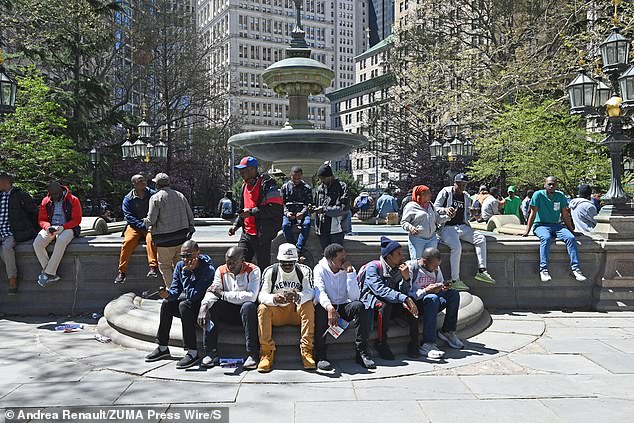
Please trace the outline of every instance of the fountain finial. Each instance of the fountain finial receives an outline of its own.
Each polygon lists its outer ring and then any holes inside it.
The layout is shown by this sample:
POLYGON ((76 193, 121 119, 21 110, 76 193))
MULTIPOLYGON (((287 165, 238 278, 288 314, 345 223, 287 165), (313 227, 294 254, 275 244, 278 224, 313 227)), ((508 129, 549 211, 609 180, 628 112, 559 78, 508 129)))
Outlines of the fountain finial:
POLYGON ((295 26, 291 33, 290 49, 287 49, 286 53, 286 57, 303 57, 310 58, 310 50, 305 40, 305 32, 302 27, 301 18, 302 0, 293 0, 295 5, 295 13, 296 17, 295 26))

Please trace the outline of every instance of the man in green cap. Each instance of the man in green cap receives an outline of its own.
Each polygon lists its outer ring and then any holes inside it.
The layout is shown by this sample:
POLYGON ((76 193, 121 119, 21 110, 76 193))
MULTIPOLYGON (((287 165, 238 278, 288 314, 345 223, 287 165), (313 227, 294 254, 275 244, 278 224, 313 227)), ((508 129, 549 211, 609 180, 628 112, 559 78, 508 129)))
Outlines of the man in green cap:
POLYGON ((513 214, 517 216, 521 223, 524 223, 524 217, 520 211, 521 199, 515 195, 515 191, 516 191, 514 186, 509 186, 507 192, 508 190, 508 196, 504 200, 503 214, 506 215, 513 215, 513 214))

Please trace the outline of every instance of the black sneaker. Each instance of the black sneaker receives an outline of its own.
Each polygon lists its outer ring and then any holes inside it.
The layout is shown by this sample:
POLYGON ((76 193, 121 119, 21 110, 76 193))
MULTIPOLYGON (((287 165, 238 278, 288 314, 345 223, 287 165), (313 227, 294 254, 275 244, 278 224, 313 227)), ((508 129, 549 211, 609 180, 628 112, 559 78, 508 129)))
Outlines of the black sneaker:
POLYGON ((157 278, 159 277, 159 273, 157 268, 155 267, 150 267, 150 268, 146 276, 146 278, 157 278))
POLYGON ((172 357, 168 348, 162 351, 157 347, 154 351, 149 354, 145 356, 145 361, 148 362, 152 362, 172 357))
POLYGON ((220 364, 220 360, 216 349, 213 349, 202 359, 201 366, 205 368, 212 368, 220 364))
POLYGON ((376 366, 374 362, 367 351, 360 351, 362 352, 357 351, 356 356, 356 362, 364 367, 368 369, 376 369, 376 366))
POLYGON ((419 346, 410 342, 407 347, 407 353, 408 357, 413 358, 419 358, 420 356, 419 350, 419 346))
POLYGON ((320 370, 328 371, 333 369, 333 367, 329 360, 325 358, 320 360, 319 360, 317 364, 317 368, 320 370))
POLYGON ((51 283, 56 282, 61 280, 61 278, 58 274, 52 275, 48 274, 44 274, 46 275, 48 279, 48 283, 50 284, 51 283))
POLYGON ((125 283, 126 279, 126 273, 122 272, 118 272, 118 274, 114 280, 114 284, 121 284, 125 283))
POLYGON ((376 347, 379 357, 385 360, 392 361, 390 360, 395 360, 395 357, 390 348, 387 342, 381 342, 376 344, 376 347))
POLYGON ((178 369, 185 369, 191 367, 195 365, 199 362, 200 358, 198 355, 194 357, 188 353, 182 358, 182 359, 177 362, 176 367, 178 369))

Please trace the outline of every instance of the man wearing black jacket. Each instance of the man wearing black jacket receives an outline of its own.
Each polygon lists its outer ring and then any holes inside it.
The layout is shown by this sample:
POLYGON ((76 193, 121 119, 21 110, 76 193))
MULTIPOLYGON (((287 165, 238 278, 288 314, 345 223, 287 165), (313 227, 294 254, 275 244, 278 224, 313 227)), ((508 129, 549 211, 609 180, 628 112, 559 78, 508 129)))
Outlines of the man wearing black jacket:
POLYGON ((274 180, 268 175, 261 175, 258 171, 258 162, 256 158, 249 156, 242 158, 239 164, 234 167, 239 170, 244 182, 242 186, 238 212, 238 216, 229 230, 229 235, 233 236, 240 226, 243 230, 238 245, 244 252, 244 260, 251 263, 254 256, 260 269, 264 269, 270 265, 271 257, 271 242, 276 236, 281 227, 283 212, 283 204, 280 192, 274 180))
POLYGON ((321 182, 316 192, 314 202, 316 208, 313 210, 316 215, 316 232, 319 237, 322 250, 332 243, 343 244, 344 234, 342 223, 344 215, 349 209, 349 197, 347 185, 334 176, 331 167, 325 164, 319 167, 317 174, 321 182))
POLYGON ((13 186, 13 176, 5 172, 0 172, 0 241, 2 261, 4 262, 9 283, 8 294, 13 295, 17 294, 18 283, 17 276, 17 270, 14 247, 15 243, 32 239, 37 233, 37 224, 38 208, 32 197, 25 191, 13 186))
POLYGON ((311 221, 311 216, 308 212, 308 207, 312 200, 312 189, 302 178, 304 173, 300 167, 294 166, 291 170, 291 179, 282 186, 281 193, 284 206, 284 214, 282 227, 286 242, 296 245, 301 261, 303 247, 307 241, 310 233, 311 221), (298 239, 293 232, 293 225, 301 226, 300 233, 298 239))

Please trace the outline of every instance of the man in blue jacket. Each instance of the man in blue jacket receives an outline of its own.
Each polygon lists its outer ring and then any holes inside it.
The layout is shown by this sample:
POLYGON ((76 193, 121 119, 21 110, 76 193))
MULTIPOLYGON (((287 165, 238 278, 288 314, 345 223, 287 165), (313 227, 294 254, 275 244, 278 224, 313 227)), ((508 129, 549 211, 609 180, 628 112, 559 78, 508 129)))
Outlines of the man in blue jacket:
POLYGON ((410 286, 410 275, 408 266, 404 261, 401 244, 382 235, 381 240, 381 259, 368 263, 360 272, 360 279, 362 283, 361 300, 364 304, 366 309, 371 310, 378 307, 378 330, 379 336, 376 348, 380 357, 386 360, 394 360, 394 356, 387 343, 389 326, 389 321, 391 317, 394 305, 401 305, 413 315, 418 317, 418 309, 413 300, 405 294, 410 286))
POLYGON ((130 258, 136 248, 141 240, 145 240, 149 267, 148 278, 158 278, 158 267, 156 247, 152 242, 152 237, 142 220, 146 218, 149 210, 149 199, 156 191, 149 188, 145 179, 142 175, 137 174, 131 177, 131 183, 133 188, 124 198, 122 204, 122 209, 127 223, 123 233, 124 238, 121 249, 118 271, 118 274, 114 281, 115 284, 126 282, 126 274, 130 258))
POLYGON ((191 367, 198 363, 200 358, 197 351, 196 331, 195 327, 201 303, 207 289, 213 282, 215 270, 212 260, 209 256, 201 254, 197 243, 189 239, 182 245, 180 254, 181 260, 177 263, 174 271, 172 284, 168 290, 161 286, 159 293, 160 297, 167 300, 162 303, 160 314, 160 321, 157 336, 158 347, 151 353, 146 356, 145 361, 151 362, 171 357, 168 346, 169 340, 169 334, 174 316, 181 318, 184 347, 187 351, 186 355, 177 363, 176 368, 182 369, 191 367))

